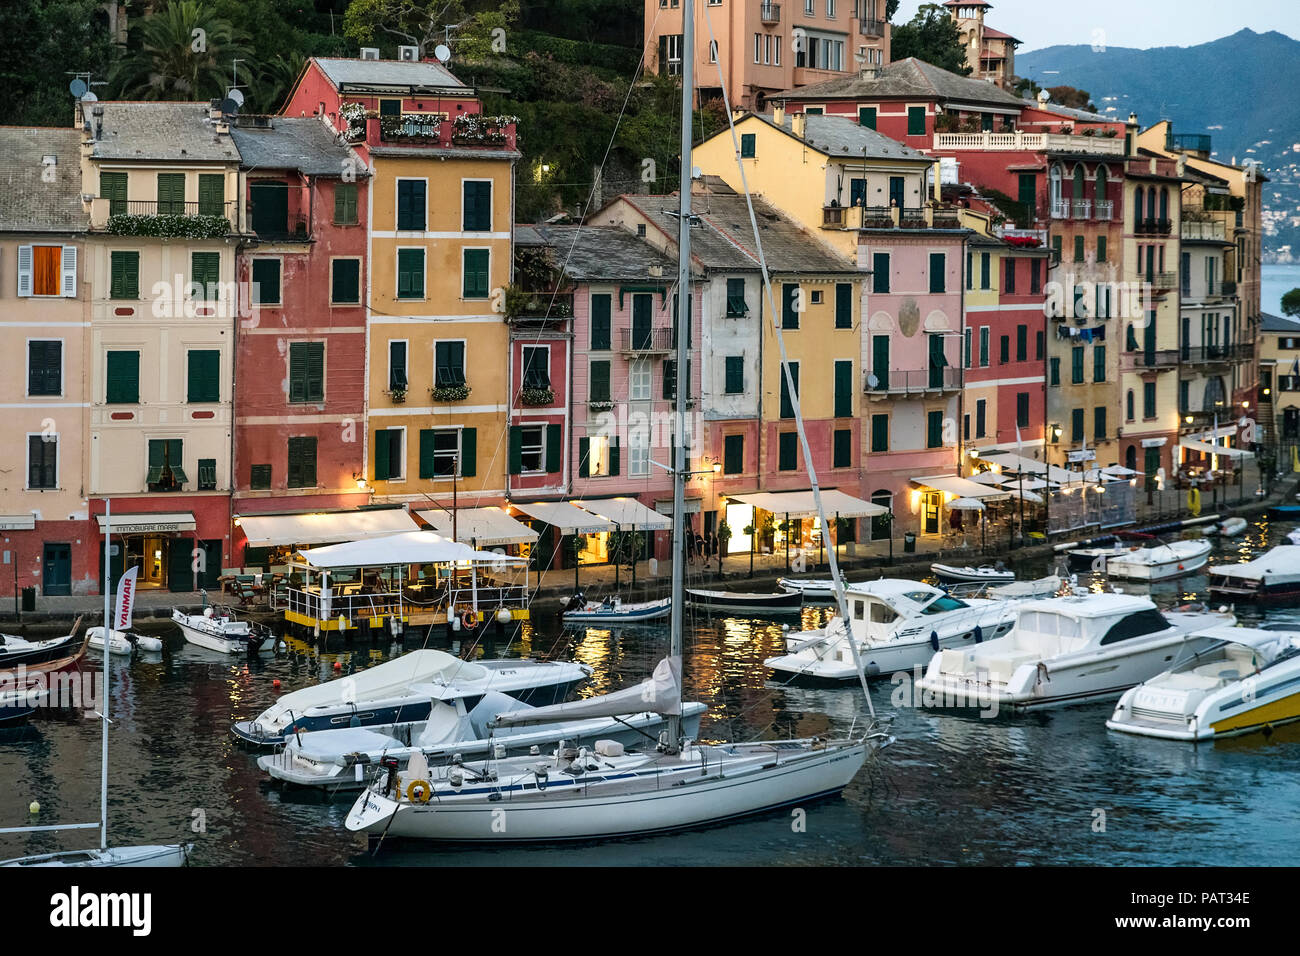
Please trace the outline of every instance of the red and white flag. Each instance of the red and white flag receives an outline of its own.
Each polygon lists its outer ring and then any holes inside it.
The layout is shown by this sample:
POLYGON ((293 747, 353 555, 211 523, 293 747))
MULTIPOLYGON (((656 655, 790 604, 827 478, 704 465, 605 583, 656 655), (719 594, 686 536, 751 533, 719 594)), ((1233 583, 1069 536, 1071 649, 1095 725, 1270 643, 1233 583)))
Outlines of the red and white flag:
POLYGON ((138 564, 129 569, 121 578, 117 587, 115 608, 113 617, 112 630, 119 631, 128 631, 132 624, 132 615, 136 589, 136 581, 139 570, 138 564))

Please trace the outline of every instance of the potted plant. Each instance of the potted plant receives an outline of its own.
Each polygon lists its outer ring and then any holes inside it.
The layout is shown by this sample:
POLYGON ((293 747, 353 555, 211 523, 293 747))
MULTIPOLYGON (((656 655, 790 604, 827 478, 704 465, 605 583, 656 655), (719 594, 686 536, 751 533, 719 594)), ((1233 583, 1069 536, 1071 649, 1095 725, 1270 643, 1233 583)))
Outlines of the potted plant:
POLYGON ((719 574, 722 574, 722 567, 723 557, 727 551, 727 545, 729 540, 733 533, 727 522, 724 520, 719 523, 716 533, 718 540, 718 566, 719 574))
POLYGON ((465 383, 449 385, 435 386, 431 390, 434 400, 440 402, 448 402, 461 401, 468 398, 472 388, 465 383))
POLYGON ((520 404, 527 406, 550 406, 554 401, 555 396, 552 388, 532 387, 524 387, 520 393, 520 404))
POLYGON ((395 387, 390 390, 391 401, 396 404, 404 403, 406 398, 406 387, 395 387))

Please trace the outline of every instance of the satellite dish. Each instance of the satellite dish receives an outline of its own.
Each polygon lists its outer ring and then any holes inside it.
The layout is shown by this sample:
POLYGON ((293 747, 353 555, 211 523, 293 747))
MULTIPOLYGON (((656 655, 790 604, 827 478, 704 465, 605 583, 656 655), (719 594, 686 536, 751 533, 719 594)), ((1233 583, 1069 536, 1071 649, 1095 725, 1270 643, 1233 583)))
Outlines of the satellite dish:
POLYGON ((73 97, 78 99, 88 92, 88 86, 82 79, 77 78, 69 83, 69 90, 73 97))
POLYGON ((220 107, 223 114, 230 115, 234 115, 238 113, 240 104, 232 97, 228 96, 221 103, 220 107))
POLYGON ((873 373, 869 373, 867 379, 869 387, 873 389, 877 388, 879 385, 879 378, 873 373))
POLYGON ((244 94, 240 90, 233 88, 227 91, 226 96, 226 101, 233 101, 238 107, 242 107, 245 101, 244 94))
POLYGON ((451 56, 451 52, 448 46, 444 44, 440 44, 435 47, 434 55, 436 59, 444 63, 449 62, 451 56))
POLYGON ((98 100, 97 95, 87 90, 79 99, 83 102, 94 102, 98 100))

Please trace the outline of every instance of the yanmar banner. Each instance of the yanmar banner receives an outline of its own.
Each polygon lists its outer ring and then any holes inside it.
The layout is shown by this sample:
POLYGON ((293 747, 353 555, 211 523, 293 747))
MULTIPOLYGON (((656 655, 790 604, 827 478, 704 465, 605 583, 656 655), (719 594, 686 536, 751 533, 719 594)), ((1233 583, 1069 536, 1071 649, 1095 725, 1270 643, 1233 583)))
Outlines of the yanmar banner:
POLYGON ((119 631, 126 631, 131 627, 137 575, 139 571, 139 566, 133 566, 121 577, 117 588, 115 609, 113 617, 112 630, 119 631))

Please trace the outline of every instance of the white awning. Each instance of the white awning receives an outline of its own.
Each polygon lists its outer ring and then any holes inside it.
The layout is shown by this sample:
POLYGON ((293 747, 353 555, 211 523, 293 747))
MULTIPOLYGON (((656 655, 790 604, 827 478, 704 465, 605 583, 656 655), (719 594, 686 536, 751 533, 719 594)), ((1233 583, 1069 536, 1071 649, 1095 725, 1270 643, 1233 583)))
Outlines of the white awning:
POLYGON ((1069 483, 1079 480, 1079 474, 1060 467, 1011 453, 997 452, 978 456, 982 459, 1012 472, 1042 475, 1046 472, 1049 480, 1061 483, 1069 483))
POLYGON ((1130 477, 1138 475, 1140 473, 1124 466, 1112 465, 1102 469, 1103 473, 1114 476, 1121 477, 1130 477))
POLYGON ((35 516, 32 514, 24 515, 0 515, 0 530, 10 531, 34 530, 35 526, 35 516))
POLYGON ((257 515, 239 516, 240 526, 252 547, 273 547, 295 545, 317 545, 351 541, 415 530, 419 527, 404 508, 391 509, 360 510, 283 515, 257 515))
POLYGON ((1192 439, 1185 438, 1180 440, 1179 445, 1184 448, 1205 454, 1223 456, 1234 458, 1243 458, 1254 453, 1246 450, 1219 445, 1215 445, 1192 439))
POLYGON ((574 533, 587 534, 614 530, 614 523, 605 518, 595 515, 576 506, 571 502, 530 502, 526 503, 512 502, 512 506, 531 517, 553 526, 562 533, 574 533))
MULTIPOLYGON (((729 496, 733 499, 777 515, 802 518, 817 516, 816 500, 811 490, 787 492, 771 492, 729 496)), ((886 514, 889 508, 855 497, 834 489, 821 490, 822 504, 828 519, 837 515, 842 518, 871 517, 886 514)))
MULTIPOLYGON (((190 511, 181 513, 153 513, 115 514, 111 515, 111 534, 117 534, 192 531, 196 528, 195 517, 190 511)), ((100 533, 104 533, 106 522, 105 515, 98 515, 97 520, 100 533)))
MULTIPOLYGON (((456 508, 455 539, 481 548, 523 543, 535 543, 539 534, 498 507, 456 508)), ((417 511, 419 516, 430 523, 438 533, 453 538, 453 519, 449 511, 435 510, 417 511)))
POLYGON ((430 531, 417 530, 387 536, 337 544, 305 550, 301 554, 306 563, 317 568, 387 567, 420 564, 442 564, 460 562, 522 564, 524 560, 492 552, 478 551, 430 531))
POLYGON ((940 491, 949 493, 959 498, 968 498, 996 500, 1010 497, 1006 490, 998 488, 992 488, 958 476, 930 476, 926 477, 914 477, 910 481, 940 491))
MULTIPOLYGON (((689 497, 684 500, 684 514, 689 515, 701 513, 702 509, 702 499, 689 497)), ((671 499, 656 499, 655 504, 655 511, 661 514, 671 517, 673 514, 673 500, 671 499)))
POLYGON ((997 485, 1007 481, 1015 480, 1012 477, 999 473, 988 471, 978 473, 970 476, 969 480, 985 485, 997 485))
POLYGON ((655 531, 671 529, 673 524, 670 518, 648 508, 632 497, 618 497, 607 499, 578 499, 570 502, 587 511, 610 520, 624 529, 629 530, 634 527, 640 530, 655 531))

